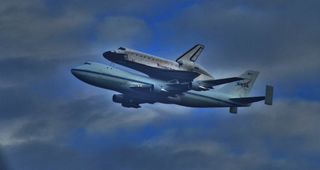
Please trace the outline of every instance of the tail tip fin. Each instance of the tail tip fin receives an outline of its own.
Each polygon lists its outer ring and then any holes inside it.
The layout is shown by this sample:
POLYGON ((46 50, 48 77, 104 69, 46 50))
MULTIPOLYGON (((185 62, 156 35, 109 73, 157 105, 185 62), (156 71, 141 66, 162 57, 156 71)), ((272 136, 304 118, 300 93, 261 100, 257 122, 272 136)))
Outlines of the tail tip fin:
POLYGON ((177 62, 181 62, 183 60, 192 61, 190 62, 195 62, 198 58, 201 53, 205 47, 203 44, 197 44, 178 58, 176 60, 177 62))
POLYGON ((247 97, 251 90, 257 77, 258 77, 259 73, 258 71, 251 70, 247 70, 239 76, 239 77, 243 79, 232 83, 227 84, 219 90, 222 92, 231 95, 229 96, 234 98, 241 97, 247 97))
POLYGON ((273 86, 267 85, 266 87, 265 102, 266 105, 272 105, 273 103, 273 88, 274 90, 273 86))
POLYGON ((248 70, 246 71, 242 74, 239 76, 243 78, 254 79, 259 75, 259 71, 253 70, 248 70))

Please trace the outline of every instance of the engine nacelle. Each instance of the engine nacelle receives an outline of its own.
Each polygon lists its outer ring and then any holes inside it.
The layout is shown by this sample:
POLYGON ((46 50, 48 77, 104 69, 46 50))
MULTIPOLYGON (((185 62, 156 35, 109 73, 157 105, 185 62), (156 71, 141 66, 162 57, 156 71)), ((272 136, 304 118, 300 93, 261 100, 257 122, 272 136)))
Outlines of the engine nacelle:
POLYGON ((127 102, 129 101, 125 99, 124 96, 125 95, 119 94, 115 94, 115 96, 114 94, 112 98, 113 102, 118 103, 122 103, 127 102))
POLYGON ((191 87, 192 90, 199 91, 205 91, 211 89, 210 87, 207 87, 203 84, 199 82, 195 81, 196 82, 192 82, 191 87))
POLYGON ((157 93, 161 93, 159 94, 169 92, 167 90, 167 86, 164 84, 155 84, 154 86, 153 84, 152 92, 157 93))
POLYGON ((120 103, 123 107, 136 108, 140 108, 140 105, 138 103, 134 102, 134 100, 133 99, 129 99, 124 96, 125 95, 119 94, 114 94, 112 98, 113 102, 118 103, 120 103))

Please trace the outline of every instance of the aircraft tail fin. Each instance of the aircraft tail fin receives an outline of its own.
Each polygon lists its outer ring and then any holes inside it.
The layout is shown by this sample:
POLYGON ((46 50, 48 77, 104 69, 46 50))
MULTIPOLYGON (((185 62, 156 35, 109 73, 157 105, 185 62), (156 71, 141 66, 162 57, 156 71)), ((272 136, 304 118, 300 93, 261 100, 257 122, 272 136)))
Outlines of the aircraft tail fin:
POLYGON ((265 96, 248 97, 244 97, 230 98, 230 100, 236 102, 244 104, 250 104, 256 102, 258 102, 264 100, 266 105, 272 105, 273 101, 273 86, 267 85, 266 87, 265 96))
POLYGON ((236 98, 243 97, 247 97, 252 88, 253 85, 259 73, 260 72, 256 71, 249 70, 238 76, 241 78, 243 78, 243 80, 241 80, 227 84, 217 91, 230 95, 230 97, 236 98))
POLYGON ((265 102, 266 105, 272 105, 273 103, 273 86, 267 85, 266 87, 265 102))
POLYGON ((198 44, 196 45, 186 52, 181 56, 177 59, 175 60, 178 62, 184 60, 185 60, 189 61, 194 62, 196 61, 203 50, 204 49, 204 45, 200 44, 198 44))

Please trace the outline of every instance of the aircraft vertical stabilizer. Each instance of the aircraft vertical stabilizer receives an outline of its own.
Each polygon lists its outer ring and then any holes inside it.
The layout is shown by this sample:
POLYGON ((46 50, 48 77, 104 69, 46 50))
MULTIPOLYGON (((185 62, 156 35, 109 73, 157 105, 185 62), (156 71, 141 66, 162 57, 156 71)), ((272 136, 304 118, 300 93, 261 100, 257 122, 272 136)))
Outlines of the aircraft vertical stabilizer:
POLYGON ((260 72, 249 70, 239 76, 241 78, 243 78, 243 80, 241 80, 231 83, 227 84, 217 91, 224 93, 229 94, 230 94, 230 97, 235 97, 233 98, 240 97, 247 97, 252 88, 253 85, 259 73, 260 72))
POLYGON ((267 85, 266 88, 265 103, 267 105, 272 105, 273 101, 273 86, 267 85))
POLYGON ((198 44, 196 45, 186 52, 175 61, 179 62, 184 61, 189 61, 194 62, 196 61, 203 50, 204 49, 204 45, 200 44, 198 44))

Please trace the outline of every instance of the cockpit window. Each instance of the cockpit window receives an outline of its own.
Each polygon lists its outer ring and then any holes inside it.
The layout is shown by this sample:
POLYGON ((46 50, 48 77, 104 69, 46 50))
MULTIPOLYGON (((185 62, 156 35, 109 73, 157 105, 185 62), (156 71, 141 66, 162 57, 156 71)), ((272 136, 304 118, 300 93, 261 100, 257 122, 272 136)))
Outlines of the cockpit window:
POLYGON ((83 64, 87 65, 91 65, 91 63, 90 62, 86 62, 83 64))
POLYGON ((123 47, 119 47, 121 48, 117 48, 120 50, 127 50, 123 47))

